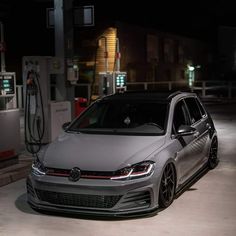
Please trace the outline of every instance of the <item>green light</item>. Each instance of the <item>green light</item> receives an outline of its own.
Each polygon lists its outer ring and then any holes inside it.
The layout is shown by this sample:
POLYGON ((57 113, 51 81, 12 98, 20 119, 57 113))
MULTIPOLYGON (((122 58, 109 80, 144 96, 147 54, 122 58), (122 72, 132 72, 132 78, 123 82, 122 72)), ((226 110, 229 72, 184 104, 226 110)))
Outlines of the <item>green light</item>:
POLYGON ((117 86, 124 86, 125 82, 125 76, 123 75, 117 75, 116 82, 117 86))
POLYGON ((190 71, 194 71, 195 69, 195 67, 193 66, 188 65, 188 70, 190 71))

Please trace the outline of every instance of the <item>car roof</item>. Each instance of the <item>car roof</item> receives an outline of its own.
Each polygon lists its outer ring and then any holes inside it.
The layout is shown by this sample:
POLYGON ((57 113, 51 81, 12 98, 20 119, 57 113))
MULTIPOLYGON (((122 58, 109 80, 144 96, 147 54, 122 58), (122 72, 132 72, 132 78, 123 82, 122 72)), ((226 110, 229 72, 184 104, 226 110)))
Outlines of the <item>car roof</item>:
POLYGON ((196 96, 196 94, 191 92, 175 91, 176 92, 170 91, 172 92, 167 92, 151 91, 145 90, 143 91, 126 91, 122 93, 116 93, 102 98, 103 101, 114 100, 114 101, 121 100, 140 100, 147 101, 153 100, 163 102, 167 102, 171 101, 174 97, 178 96, 178 98, 182 97, 191 96, 196 96))

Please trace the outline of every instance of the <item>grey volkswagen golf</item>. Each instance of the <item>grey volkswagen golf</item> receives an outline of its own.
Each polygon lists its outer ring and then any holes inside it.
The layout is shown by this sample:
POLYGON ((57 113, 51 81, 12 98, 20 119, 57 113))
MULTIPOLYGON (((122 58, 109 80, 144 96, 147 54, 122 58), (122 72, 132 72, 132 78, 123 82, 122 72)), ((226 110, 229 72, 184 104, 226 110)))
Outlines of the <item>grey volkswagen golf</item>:
POLYGON ((217 151, 218 147, 217 134, 212 119, 195 93, 177 92, 171 94, 150 92, 124 92, 126 93, 107 96, 93 103, 77 118, 70 123, 59 137, 40 152, 32 165, 32 169, 26 181, 28 201, 32 208, 42 210, 84 214, 121 216, 154 212, 159 208, 167 208, 173 201, 176 193, 201 170, 206 167, 213 169, 218 164, 217 151))

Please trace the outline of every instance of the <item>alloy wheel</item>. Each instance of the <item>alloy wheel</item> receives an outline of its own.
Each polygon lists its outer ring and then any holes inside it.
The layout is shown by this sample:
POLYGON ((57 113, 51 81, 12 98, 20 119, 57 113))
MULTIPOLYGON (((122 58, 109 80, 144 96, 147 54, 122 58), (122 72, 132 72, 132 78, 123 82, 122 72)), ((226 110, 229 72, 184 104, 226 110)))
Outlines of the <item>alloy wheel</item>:
POLYGON ((168 164, 165 168, 165 169, 163 173, 160 185, 159 196, 159 204, 160 206, 165 208, 169 206, 173 201, 175 192, 176 181, 175 172, 173 164, 168 164))
POLYGON ((218 155, 218 143, 217 138, 213 138, 209 154, 208 165, 208 166, 210 169, 214 169, 217 165, 219 161, 218 157, 217 153, 218 155))

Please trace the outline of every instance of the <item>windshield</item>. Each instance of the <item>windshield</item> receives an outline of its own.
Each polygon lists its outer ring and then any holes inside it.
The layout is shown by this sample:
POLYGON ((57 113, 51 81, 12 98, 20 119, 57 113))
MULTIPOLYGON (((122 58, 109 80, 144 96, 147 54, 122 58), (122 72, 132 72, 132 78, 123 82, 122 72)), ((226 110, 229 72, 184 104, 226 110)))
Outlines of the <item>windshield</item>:
POLYGON ((76 120, 72 124, 67 131, 91 133, 118 134, 124 134, 131 135, 135 134, 140 135, 161 135, 165 133, 166 120, 167 112, 167 103, 159 103, 152 101, 148 102, 138 101, 118 101, 109 100, 103 101, 96 102, 76 120))

